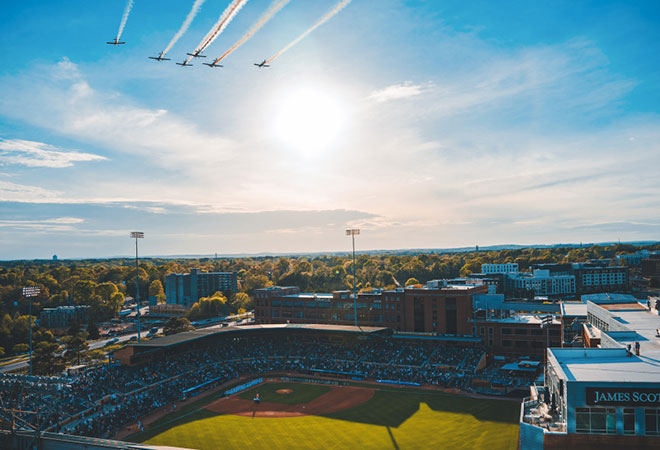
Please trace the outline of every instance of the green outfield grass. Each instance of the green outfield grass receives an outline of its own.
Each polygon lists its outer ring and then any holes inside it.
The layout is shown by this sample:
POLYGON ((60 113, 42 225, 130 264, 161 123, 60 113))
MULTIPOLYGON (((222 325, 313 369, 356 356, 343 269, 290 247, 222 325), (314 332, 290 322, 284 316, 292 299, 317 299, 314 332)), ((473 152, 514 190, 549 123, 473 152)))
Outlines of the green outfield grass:
MULTIPOLYGON (((345 449, 423 449, 427 448, 476 449, 517 449, 519 402, 512 401, 477 399, 440 393, 382 388, 367 402, 355 408, 326 415, 284 418, 256 418, 215 414, 196 405, 197 409, 176 412, 165 417, 145 432, 128 438, 153 445, 167 445, 207 450, 223 448, 290 449, 318 449, 322 448, 345 449)), ((306 402, 319 395, 319 385, 295 384, 274 383, 259 386, 257 390, 261 396, 282 388, 293 389, 306 402)), ((255 393, 246 392, 249 399, 255 393)), ((206 404, 212 400, 204 399, 206 404)))
POLYGON ((282 382, 278 383, 269 383, 260 385, 238 395, 242 399, 251 400, 255 397, 256 393, 259 393, 261 401, 266 402, 273 402, 287 404, 292 404, 307 403, 323 394, 328 393, 331 389, 328 385, 287 383, 282 382), (276 391, 281 389, 289 389, 293 391, 288 394, 278 394, 276 391))

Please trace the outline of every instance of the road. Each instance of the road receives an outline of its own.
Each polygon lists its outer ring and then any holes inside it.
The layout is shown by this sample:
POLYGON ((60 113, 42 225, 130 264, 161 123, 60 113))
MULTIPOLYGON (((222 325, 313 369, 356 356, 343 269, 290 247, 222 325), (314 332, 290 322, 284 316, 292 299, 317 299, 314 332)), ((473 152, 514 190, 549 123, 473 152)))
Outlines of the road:
MULTIPOLYGON (((23 360, 15 363, 11 363, 0 367, 0 373, 8 373, 20 369, 28 367, 28 360, 23 360)), ((100 349, 104 348, 107 343, 114 338, 106 338, 91 342, 88 342, 89 348, 91 350, 100 349)), ((133 336, 137 336, 137 332, 135 331, 125 335, 115 337, 119 340, 115 343, 118 345, 126 342, 133 336)), ((149 330, 149 328, 144 328, 141 333, 141 337, 145 337, 149 330)), ((163 331, 162 327, 158 328, 158 333, 162 333, 163 331)))

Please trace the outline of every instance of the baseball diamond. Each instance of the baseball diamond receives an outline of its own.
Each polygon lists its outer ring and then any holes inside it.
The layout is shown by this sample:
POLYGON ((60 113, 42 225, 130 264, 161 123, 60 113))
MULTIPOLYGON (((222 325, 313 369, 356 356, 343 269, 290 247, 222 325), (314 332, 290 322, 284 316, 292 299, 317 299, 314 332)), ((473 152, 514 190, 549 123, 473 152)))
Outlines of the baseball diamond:
POLYGON ((195 409, 172 412, 149 425, 144 432, 131 435, 126 439, 153 445, 171 445, 202 450, 222 448, 244 448, 248 439, 251 448, 310 449, 326 448, 341 449, 363 448, 370 449, 462 448, 515 449, 517 445, 518 426, 517 421, 518 408, 516 402, 460 396, 437 391, 367 385, 337 386, 273 381, 262 384, 235 396, 218 399, 210 396, 197 402, 195 409), (263 401, 256 405, 250 400, 258 391, 263 401), (290 395, 276 394, 281 389, 291 389, 290 395))

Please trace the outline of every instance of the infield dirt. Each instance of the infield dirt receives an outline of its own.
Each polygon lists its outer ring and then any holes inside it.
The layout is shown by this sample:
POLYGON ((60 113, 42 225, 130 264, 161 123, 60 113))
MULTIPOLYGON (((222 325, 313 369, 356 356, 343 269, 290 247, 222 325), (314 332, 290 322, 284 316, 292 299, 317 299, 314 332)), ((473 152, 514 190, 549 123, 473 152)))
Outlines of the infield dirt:
POLYGON ((307 403, 293 404, 294 405, 271 402, 264 402, 256 403, 252 401, 233 397, 220 399, 209 404, 205 409, 220 414, 229 414, 248 417, 268 417, 272 418, 293 417, 299 417, 313 415, 321 415, 336 412, 355 407, 366 402, 374 396, 374 390, 369 388, 341 386, 332 388, 329 392, 325 393, 307 403))

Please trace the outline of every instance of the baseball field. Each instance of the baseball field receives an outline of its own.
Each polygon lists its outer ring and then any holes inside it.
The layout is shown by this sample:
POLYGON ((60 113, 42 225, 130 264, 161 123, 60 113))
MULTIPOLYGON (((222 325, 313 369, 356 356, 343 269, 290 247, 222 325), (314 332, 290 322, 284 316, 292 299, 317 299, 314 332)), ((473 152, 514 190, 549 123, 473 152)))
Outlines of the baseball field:
POLYGON ((165 445, 204 450, 225 448, 286 449, 318 449, 322 448, 343 449, 423 449, 427 448, 478 449, 513 449, 517 448, 519 402, 490 399, 479 399, 440 392, 382 386, 341 386, 280 382, 269 382, 231 397, 221 398, 217 395, 208 396, 169 413, 149 425, 144 432, 129 436, 126 440, 156 445, 165 445), (260 402, 253 401, 258 392, 260 402))

